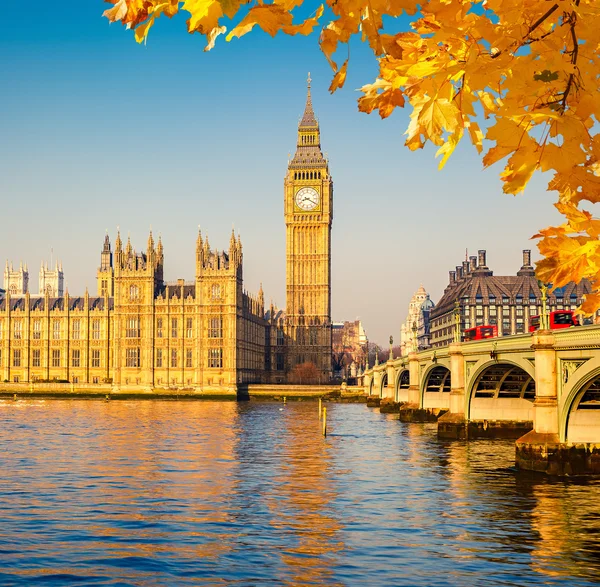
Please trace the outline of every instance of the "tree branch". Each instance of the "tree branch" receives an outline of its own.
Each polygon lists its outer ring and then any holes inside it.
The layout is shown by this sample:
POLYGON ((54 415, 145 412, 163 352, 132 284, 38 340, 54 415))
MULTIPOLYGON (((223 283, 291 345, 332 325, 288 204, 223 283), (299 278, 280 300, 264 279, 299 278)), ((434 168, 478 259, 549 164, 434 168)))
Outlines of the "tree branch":
MULTIPOLYGON (((558 9, 558 4, 554 4, 551 8, 529 27, 528 31, 521 41, 517 43, 517 42, 511 44, 507 49, 510 49, 516 46, 517 49, 524 45, 528 40, 529 35, 538 27, 558 9)), ((491 59, 495 59, 505 52, 503 51, 499 51, 491 55, 491 59)))
MULTIPOLYGON (((577 21, 577 15, 574 10, 569 17, 570 31, 573 44, 573 49, 571 52, 571 64, 576 67, 579 46, 577 37, 575 32, 575 28, 577 21)), ((575 71, 569 75, 567 83, 561 102, 561 108, 563 112, 565 111, 569 94, 573 86, 575 78, 575 71)), ((576 0, 576 6, 579 5, 580 0, 576 0)))

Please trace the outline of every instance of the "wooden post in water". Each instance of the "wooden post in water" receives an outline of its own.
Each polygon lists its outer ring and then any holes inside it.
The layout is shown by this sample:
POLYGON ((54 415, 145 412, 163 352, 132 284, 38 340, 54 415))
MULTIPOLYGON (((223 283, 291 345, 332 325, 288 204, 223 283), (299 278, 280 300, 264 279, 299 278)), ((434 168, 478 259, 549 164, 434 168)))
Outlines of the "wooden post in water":
POLYGON ((327 435, 327 414, 326 407, 323 407, 323 424, 322 428, 323 436, 326 437, 327 435))
POLYGON ((322 413, 322 400, 323 399, 319 398, 319 419, 321 419, 322 413))

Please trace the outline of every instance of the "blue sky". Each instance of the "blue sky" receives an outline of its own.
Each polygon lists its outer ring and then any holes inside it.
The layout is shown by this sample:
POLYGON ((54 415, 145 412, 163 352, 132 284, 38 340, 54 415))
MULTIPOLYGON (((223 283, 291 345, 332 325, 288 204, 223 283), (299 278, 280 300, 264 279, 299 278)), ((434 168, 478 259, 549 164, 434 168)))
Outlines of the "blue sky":
POLYGON ((313 78, 313 103, 321 124, 323 148, 328 154, 335 187, 332 250, 332 319, 339 320, 361 318, 370 339, 384 344, 391 333, 397 340, 411 294, 423 283, 436 302, 447 283, 448 272, 464 258, 465 250, 488 249, 488 263, 497 275, 515 273, 521 265, 521 249, 536 247, 529 239, 540 228, 561 220, 552 206, 554 196, 545 191, 547 177, 536 176, 523 197, 503 195, 497 167, 484 171, 475 150, 465 142, 440 172, 432 148, 412 154, 403 145, 409 110, 397 111, 387 120, 357 112, 357 88, 377 77, 376 62, 356 38, 352 43, 352 56, 346 86, 332 96, 327 92, 332 73, 317 44, 317 37, 269 37, 257 31, 227 44, 222 37, 213 51, 205 54, 203 37, 187 35, 183 19, 159 21, 152 30, 146 46, 136 44, 131 33, 100 16, 107 5, 97 0, 66 0, 60 3, 35 2, 27 14, 19 3, 7 3, 0 24, 0 259, 29 263, 31 291, 37 293, 39 263, 51 254, 61 259, 71 295, 96 290, 96 271, 106 228, 114 242, 117 225, 138 250, 145 249, 149 227, 163 236, 167 280, 193 279, 195 238, 199 224, 213 246, 227 248, 232 224, 243 240, 245 287, 255 293, 262 281, 266 298, 285 306, 285 228, 283 220, 283 182, 289 153, 294 151, 298 119, 304 108, 307 71, 313 78))

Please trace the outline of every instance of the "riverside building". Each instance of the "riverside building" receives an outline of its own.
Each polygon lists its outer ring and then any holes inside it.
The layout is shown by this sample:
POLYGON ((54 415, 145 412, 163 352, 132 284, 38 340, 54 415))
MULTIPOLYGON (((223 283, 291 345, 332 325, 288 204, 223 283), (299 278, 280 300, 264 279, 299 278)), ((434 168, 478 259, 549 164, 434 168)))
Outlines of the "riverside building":
POLYGON ((255 382, 284 382, 298 364, 313 362, 323 382, 331 378, 331 230, 333 214, 333 182, 320 145, 320 127, 313 110, 309 80, 305 110, 298 127, 296 152, 289 164, 284 182, 284 218, 286 226, 286 311, 266 306, 262 286, 255 296, 243 290, 243 259, 241 239, 232 233, 227 251, 211 249, 207 238, 198 233, 195 255, 196 268, 193 280, 167 283, 163 279, 165 260, 163 244, 150 233, 145 252, 136 252, 129 239, 124 246, 118 233, 113 248, 108 235, 104 239, 97 276, 97 293, 74 296, 63 290, 62 266, 53 272, 42 266, 40 294, 30 295, 26 266, 17 271, 6 265, 4 293, 0 294, 0 381, 15 382, 60 381, 76 384, 110 383, 117 388, 151 389, 165 387, 191 388, 200 391, 235 391, 239 384, 255 382))
MULTIPOLYGON (((528 332, 531 317, 542 313, 541 292, 531 261, 531 250, 523 250, 523 263, 515 276, 495 276, 486 263, 486 250, 478 250, 478 256, 471 256, 454 270, 449 272, 449 282, 440 300, 431 312, 431 347, 446 346, 454 340, 455 308, 459 308, 461 330, 481 325, 497 325, 498 337, 528 332)), ((547 311, 567 309, 575 310, 583 301, 583 296, 591 291, 591 285, 586 279, 577 284, 571 283, 547 293, 547 311)))

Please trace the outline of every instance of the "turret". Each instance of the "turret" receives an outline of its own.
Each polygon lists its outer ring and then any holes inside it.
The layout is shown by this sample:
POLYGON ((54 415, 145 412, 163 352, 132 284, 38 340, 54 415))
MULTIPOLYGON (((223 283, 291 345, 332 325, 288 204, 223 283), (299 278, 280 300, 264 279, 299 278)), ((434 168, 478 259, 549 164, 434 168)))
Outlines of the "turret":
POLYGON ((147 251, 148 257, 155 252, 154 249, 154 242, 153 237, 152 230, 150 230, 147 245, 147 251))
POLYGON ((101 260, 100 271, 109 271, 112 267, 112 254, 110 242, 108 232, 105 236, 103 248, 101 254, 101 260))

